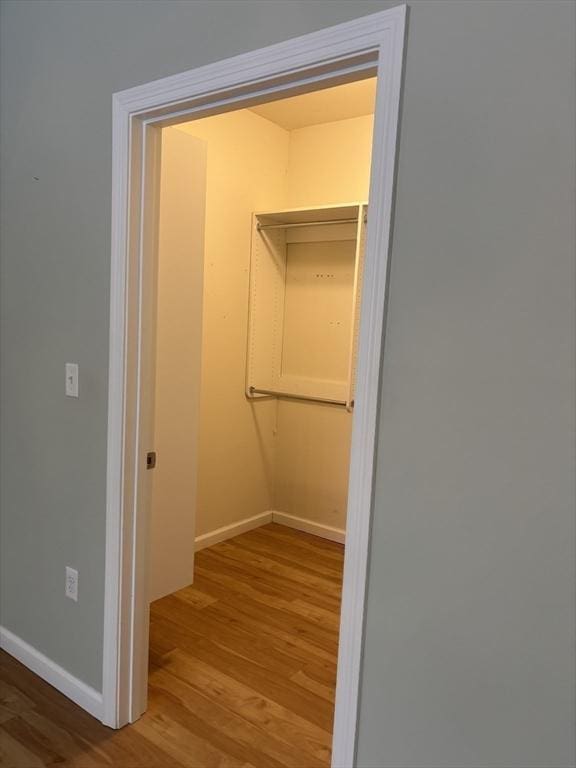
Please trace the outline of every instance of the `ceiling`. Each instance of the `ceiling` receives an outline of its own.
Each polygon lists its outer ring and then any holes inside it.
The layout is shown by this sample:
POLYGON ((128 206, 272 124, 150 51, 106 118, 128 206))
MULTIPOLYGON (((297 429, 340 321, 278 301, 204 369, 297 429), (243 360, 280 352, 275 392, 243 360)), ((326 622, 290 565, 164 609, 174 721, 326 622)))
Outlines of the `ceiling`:
POLYGON ((376 78, 369 79, 355 82, 264 104, 251 108, 251 111, 277 124, 287 130, 293 130, 313 125, 347 119, 373 113, 376 89, 376 78))

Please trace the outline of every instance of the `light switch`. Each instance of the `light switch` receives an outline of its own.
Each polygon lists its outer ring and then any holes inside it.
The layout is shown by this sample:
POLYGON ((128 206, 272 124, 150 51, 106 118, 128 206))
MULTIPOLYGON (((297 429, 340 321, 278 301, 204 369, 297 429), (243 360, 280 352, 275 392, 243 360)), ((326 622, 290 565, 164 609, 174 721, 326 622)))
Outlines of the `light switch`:
POLYGON ((72 363, 65 363, 65 394, 69 397, 78 397, 79 386, 78 382, 79 374, 78 364, 72 363))

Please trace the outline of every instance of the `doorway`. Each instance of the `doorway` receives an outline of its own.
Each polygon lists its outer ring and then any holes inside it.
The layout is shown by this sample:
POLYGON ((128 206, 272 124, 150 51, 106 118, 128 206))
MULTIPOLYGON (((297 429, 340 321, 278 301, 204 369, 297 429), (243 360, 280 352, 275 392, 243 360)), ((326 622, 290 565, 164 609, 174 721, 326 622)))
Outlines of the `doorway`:
MULTIPOLYGON (((376 80, 371 78, 170 127, 162 130, 157 296, 154 447, 158 458, 152 476, 149 580, 151 606, 148 711, 141 726, 153 724, 170 694, 187 701, 185 707, 172 703, 173 717, 183 725, 191 709, 202 725, 203 748, 259 764, 291 754, 304 765, 329 765, 334 700, 352 423, 376 80), (203 730, 214 721, 226 721, 238 737, 222 741, 219 732, 203 730)), ((155 732, 168 751, 173 743, 155 732)))
MULTIPOLYGON (((153 389, 150 385, 154 354, 154 273, 158 207, 160 128, 273 101, 281 95, 293 96, 378 75, 374 149, 371 168, 370 211, 366 242, 364 290, 360 310, 354 424, 352 438, 343 601, 336 700, 333 764, 351 765, 353 761, 370 509, 374 466, 374 448, 397 124, 404 29, 404 8, 398 8, 192 72, 118 95, 115 104, 113 244, 106 591, 104 673, 104 721, 115 727, 138 718, 146 704, 148 615, 146 590, 147 514, 151 481, 143 460, 151 447, 153 389)), ((252 395, 267 398, 269 393, 255 391, 269 387, 253 386, 252 395)))

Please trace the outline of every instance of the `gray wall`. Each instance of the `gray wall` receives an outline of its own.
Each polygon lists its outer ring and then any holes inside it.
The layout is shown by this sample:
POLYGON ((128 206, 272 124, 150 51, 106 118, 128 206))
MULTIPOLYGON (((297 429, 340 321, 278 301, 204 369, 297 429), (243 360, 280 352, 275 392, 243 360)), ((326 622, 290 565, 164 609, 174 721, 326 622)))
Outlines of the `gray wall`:
MULTIPOLYGON (((574 760, 574 476, 574 5, 569 2, 424 2, 411 4, 386 350, 357 765, 391 768, 568 767, 574 760)), ((388 3, 233 0, 229 2, 21 1, 2 4, 2 522, 1 623, 83 680, 100 689, 102 647, 110 195, 111 95, 114 91, 387 7, 388 3), (81 363, 81 398, 74 402, 63 397, 63 363, 69 359, 81 363), (76 605, 62 596, 65 563, 80 569, 80 601, 76 605)))
POLYGON ((574 5, 553 3, 427 2, 414 6, 410 19, 383 385, 358 756, 361 767, 410 768, 422 766, 547 768, 574 765, 574 608, 575 604, 574 379, 575 204, 574 197, 574 5))

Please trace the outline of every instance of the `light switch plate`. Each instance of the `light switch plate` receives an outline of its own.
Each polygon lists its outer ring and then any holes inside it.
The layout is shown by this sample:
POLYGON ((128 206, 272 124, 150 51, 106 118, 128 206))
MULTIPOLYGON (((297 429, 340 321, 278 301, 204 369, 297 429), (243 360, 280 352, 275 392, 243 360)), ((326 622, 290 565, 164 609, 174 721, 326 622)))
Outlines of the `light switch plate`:
POLYGON ((66 566, 65 596, 77 602, 78 600, 78 571, 68 566, 66 566))
POLYGON ((65 363, 65 394, 69 397, 78 397, 79 387, 79 371, 78 364, 72 363, 65 363))

